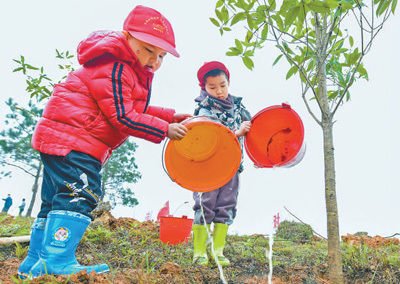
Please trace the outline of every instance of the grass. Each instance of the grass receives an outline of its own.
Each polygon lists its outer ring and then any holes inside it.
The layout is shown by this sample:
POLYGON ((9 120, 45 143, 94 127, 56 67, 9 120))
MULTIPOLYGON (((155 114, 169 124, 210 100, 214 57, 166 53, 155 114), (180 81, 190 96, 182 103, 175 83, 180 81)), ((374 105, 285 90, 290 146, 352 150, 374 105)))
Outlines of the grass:
MULTIPOLYGON (((150 222, 124 222, 114 228, 107 228, 95 221, 91 224, 85 234, 77 250, 77 259, 81 264, 86 265, 104 262, 110 266, 112 272, 104 278, 104 283, 113 283, 123 279, 128 282, 137 283, 219 283, 219 272, 215 265, 204 268, 192 264, 193 242, 191 238, 188 243, 170 246, 159 241, 158 224, 150 222), (165 274, 162 269, 165 264, 171 262, 175 262, 183 272, 173 275, 165 274)), ((311 279, 316 283, 320 283, 316 279, 327 278, 327 241, 310 239, 299 241, 293 240, 293 236, 287 236, 290 241, 276 237, 274 241, 273 256, 274 275, 286 281, 291 281, 295 276, 301 279, 311 279)), ((355 283, 357 279, 365 283, 400 283, 400 260, 399 245, 394 244, 378 248, 372 248, 364 244, 352 245, 342 242, 342 259, 344 272, 347 283, 355 283)), ((268 248, 268 239, 260 235, 248 236, 228 235, 225 254, 231 261, 231 266, 224 269, 225 278, 232 283, 237 283, 253 277, 265 277, 268 273, 268 261, 265 256, 268 248)), ((5 216, 0 216, 0 232, 7 232, 7 228, 11 228, 13 233, 20 235, 28 233, 32 218, 16 218, 12 221, 3 222, 5 216)), ((0 261, 4 261, 9 257, 21 260, 25 257, 27 244, 15 245, 0 246, 0 261)), ((67 283, 69 282, 54 277, 40 283, 67 283)))

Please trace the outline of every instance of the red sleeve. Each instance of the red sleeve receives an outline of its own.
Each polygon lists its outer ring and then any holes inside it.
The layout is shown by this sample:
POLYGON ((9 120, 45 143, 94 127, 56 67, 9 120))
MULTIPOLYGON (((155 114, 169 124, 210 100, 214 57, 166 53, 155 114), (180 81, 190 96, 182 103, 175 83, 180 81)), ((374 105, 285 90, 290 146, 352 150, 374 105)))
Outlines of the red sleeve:
POLYGON ((155 106, 148 106, 146 113, 150 115, 155 116, 170 123, 172 123, 173 119, 173 115, 175 114, 175 110, 173 109, 166 108, 155 106))
POLYGON ((135 82, 129 67, 119 62, 99 67, 101 70, 94 75, 89 83, 89 88, 99 107, 112 125, 122 131, 129 135, 145 139, 155 143, 160 143, 166 137, 169 123, 161 119, 151 115, 136 112, 134 108, 134 100, 132 94, 134 88, 135 82))

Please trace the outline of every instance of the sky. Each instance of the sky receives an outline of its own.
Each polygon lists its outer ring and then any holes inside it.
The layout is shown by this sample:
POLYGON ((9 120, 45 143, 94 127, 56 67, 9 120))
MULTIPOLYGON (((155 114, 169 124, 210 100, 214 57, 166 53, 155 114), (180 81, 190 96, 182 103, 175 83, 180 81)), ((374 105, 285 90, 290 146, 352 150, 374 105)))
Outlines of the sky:
MULTIPOLYGON (((230 228, 230 234, 267 234, 272 231, 273 216, 279 213, 281 220, 295 220, 284 208, 285 207, 320 234, 326 236, 326 216, 324 190, 324 167, 322 137, 322 130, 310 116, 301 98, 300 80, 295 76, 285 81, 288 64, 283 61, 272 67, 278 51, 271 43, 256 52, 254 71, 247 70, 239 57, 229 57, 224 54, 240 33, 234 32, 221 37, 216 27, 208 19, 213 16, 215 1, 149 0, 145 1, 101 0, 69 1, 47 0, 17 0, 4 2, 0 10, 0 28, 3 40, 0 46, 0 81, 2 89, 0 96, 0 126, 4 125, 4 117, 7 111, 4 101, 10 96, 22 104, 28 99, 22 74, 11 72, 16 67, 12 59, 24 55, 27 62, 35 66, 44 66, 51 78, 60 76, 55 59, 55 49, 71 51, 75 53, 78 43, 91 32, 97 30, 121 30, 124 19, 133 7, 139 4, 149 6, 158 10, 169 19, 174 29, 177 49, 182 58, 167 56, 161 69, 157 71, 153 83, 151 104, 175 108, 177 112, 192 113, 194 108, 193 100, 199 92, 196 74, 199 67, 205 62, 215 60, 223 62, 231 73, 230 93, 242 97, 246 107, 253 115, 265 107, 287 103, 299 114, 304 123, 306 152, 302 161, 292 168, 256 169, 245 153, 244 160, 245 171, 241 174, 237 216, 230 228)), ((340 231, 341 235, 363 231, 373 235, 389 236, 400 232, 399 221, 400 180, 398 174, 398 163, 400 159, 400 148, 399 113, 400 99, 397 81, 400 77, 400 59, 398 54, 400 17, 398 13, 389 19, 364 61, 369 74, 370 81, 357 81, 351 89, 351 100, 340 107, 335 117, 334 132, 337 195, 340 231)), ((136 160, 143 178, 133 188, 140 204, 134 208, 118 207, 111 212, 117 217, 132 217, 142 222, 149 211, 154 217, 167 200, 172 214, 178 217, 185 215, 193 218, 192 203, 192 192, 182 188, 169 179, 162 166, 162 144, 156 144, 133 138, 138 145, 136 160)), ((0 180, 0 197, 4 198, 10 192, 15 202, 8 213, 16 215, 22 198, 26 198, 29 203, 33 178, 15 171, 13 177, 0 180)), ((39 211, 40 201, 36 201, 34 215, 39 211)))

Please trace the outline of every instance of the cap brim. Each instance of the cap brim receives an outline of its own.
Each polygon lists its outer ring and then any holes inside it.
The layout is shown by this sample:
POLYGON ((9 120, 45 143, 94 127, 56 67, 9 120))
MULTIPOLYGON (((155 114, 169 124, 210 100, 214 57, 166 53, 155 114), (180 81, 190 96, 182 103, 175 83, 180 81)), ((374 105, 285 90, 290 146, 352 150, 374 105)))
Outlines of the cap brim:
POLYGON ((129 31, 130 34, 137 39, 147 43, 158 47, 179 58, 180 56, 179 54, 173 46, 164 40, 149 34, 135 31, 129 31))

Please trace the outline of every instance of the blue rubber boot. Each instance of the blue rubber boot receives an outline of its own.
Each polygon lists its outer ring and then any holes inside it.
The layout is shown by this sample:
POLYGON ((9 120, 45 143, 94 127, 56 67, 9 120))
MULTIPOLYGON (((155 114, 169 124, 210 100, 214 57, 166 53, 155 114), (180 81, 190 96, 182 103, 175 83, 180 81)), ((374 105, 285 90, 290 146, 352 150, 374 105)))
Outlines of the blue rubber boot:
POLYGON ((26 257, 20 265, 18 271, 18 275, 23 279, 27 278, 32 267, 39 259, 39 253, 42 247, 42 243, 44 230, 46 222, 46 218, 36 218, 31 227, 31 236, 29 245, 29 249, 26 257))
POLYGON ((81 265, 76 261, 75 253, 78 245, 86 229, 90 222, 90 218, 82 214, 75 212, 58 210, 56 211, 52 211, 48 214, 46 226, 44 232, 44 237, 40 253, 40 257, 36 264, 32 267, 30 272, 33 278, 35 278, 45 274, 66 275, 70 275, 85 270, 89 273, 93 271, 97 273, 108 273, 109 269, 108 265, 102 264, 87 266, 81 265))

